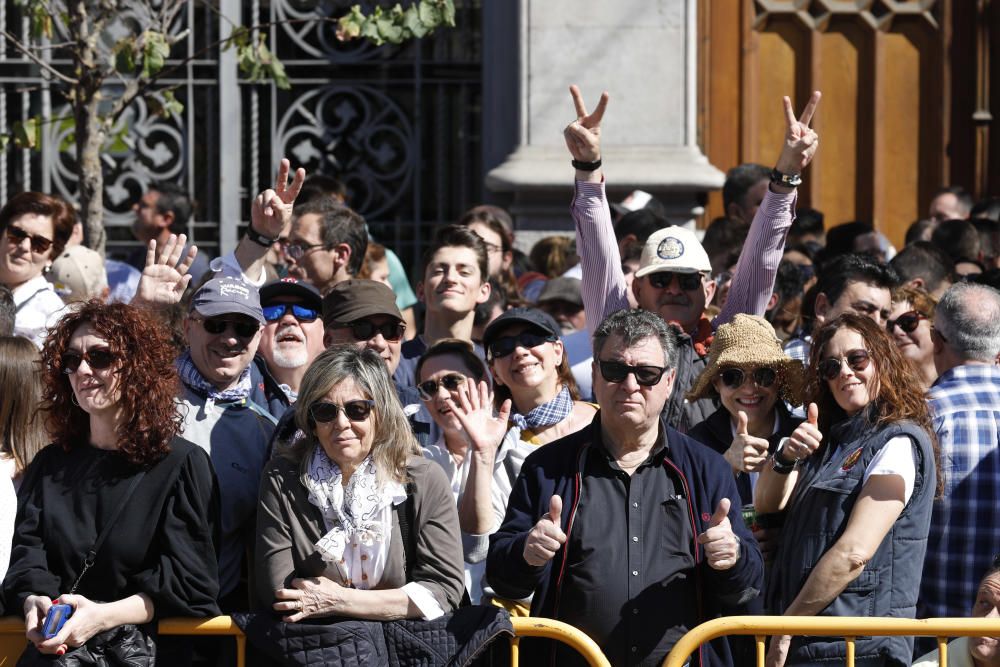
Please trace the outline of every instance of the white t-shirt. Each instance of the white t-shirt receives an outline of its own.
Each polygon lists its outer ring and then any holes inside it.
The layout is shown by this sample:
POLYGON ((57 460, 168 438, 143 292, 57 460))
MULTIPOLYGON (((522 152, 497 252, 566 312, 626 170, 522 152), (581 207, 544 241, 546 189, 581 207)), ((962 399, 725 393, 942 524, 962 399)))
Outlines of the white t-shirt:
POLYGON ((898 436, 889 440, 886 444, 874 457, 866 469, 863 478, 863 484, 867 482, 872 475, 898 475, 904 480, 904 504, 908 503, 913 493, 915 482, 915 461, 913 449, 914 445, 913 439, 908 436, 898 436))

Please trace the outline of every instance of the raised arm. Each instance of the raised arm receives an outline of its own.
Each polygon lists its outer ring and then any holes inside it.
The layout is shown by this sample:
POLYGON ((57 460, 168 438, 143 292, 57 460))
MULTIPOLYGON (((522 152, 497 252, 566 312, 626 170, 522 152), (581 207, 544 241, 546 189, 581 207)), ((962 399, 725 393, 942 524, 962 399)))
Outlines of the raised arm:
POLYGON ((600 126, 609 98, 605 91, 593 113, 588 114, 579 88, 573 84, 570 88, 577 118, 564 129, 564 139, 574 162, 578 163, 571 213, 575 223, 577 248, 582 274, 581 294, 585 310, 593 315, 587 317, 588 329, 592 334, 600 322, 610 313, 629 307, 620 256, 605 191, 603 171, 599 166, 593 170, 588 167, 601 161, 600 126))
MULTIPOLYGON (((778 266, 783 254, 786 235, 794 217, 794 208, 797 195, 796 188, 777 184, 772 182, 752 222, 743 250, 740 255, 727 299, 722 311, 713 321, 714 328, 727 323, 739 312, 762 316, 771 297, 778 266)), ((795 118, 790 100, 787 96, 783 98, 783 104, 786 129, 782 150, 775 167, 777 171, 787 175, 800 175, 812 160, 819 145, 818 135, 809 126, 821 96, 820 91, 814 91, 799 120, 795 118)))

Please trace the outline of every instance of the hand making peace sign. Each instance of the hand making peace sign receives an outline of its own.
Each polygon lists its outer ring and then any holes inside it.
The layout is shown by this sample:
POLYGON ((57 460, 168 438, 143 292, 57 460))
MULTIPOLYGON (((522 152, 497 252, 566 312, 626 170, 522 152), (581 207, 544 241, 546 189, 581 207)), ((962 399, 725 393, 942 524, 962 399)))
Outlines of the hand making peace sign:
POLYGON ((274 188, 265 190, 256 196, 252 204, 251 213, 251 224, 257 232, 269 238, 277 238, 286 233, 291 223, 293 204, 303 185, 306 174, 304 169, 300 167, 296 171, 290 185, 288 179, 291 164, 287 158, 282 158, 274 188))
POLYGON ((573 159, 583 162, 595 162, 601 159, 600 138, 600 124, 606 109, 609 98, 608 92, 603 92, 594 113, 588 114, 579 87, 571 84, 570 89, 576 112, 576 120, 570 123, 564 130, 565 141, 573 159))
POLYGON ((800 174, 811 161, 815 154, 819 144, 819 138, 816 132, 809 127, 821 97, 820 91, 814 91, 800 117, 796 120, 790 98, 785 95, 783 102, 786 130, 783 148, 775 167, 780 172, 787 174, 800 174))

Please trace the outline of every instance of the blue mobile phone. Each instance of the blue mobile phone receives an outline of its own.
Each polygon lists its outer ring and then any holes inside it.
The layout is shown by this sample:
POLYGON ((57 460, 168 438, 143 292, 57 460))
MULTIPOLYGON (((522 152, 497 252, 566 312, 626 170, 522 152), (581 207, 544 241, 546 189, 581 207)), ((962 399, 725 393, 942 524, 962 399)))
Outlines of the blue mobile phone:
POLYGON ((50 608, 47 614, 43 625, 42 634, 45 639, 50 639, 58 634, 65 623, 71 616, 73 612, 73 607, 68 604, 53 604, 50 608))

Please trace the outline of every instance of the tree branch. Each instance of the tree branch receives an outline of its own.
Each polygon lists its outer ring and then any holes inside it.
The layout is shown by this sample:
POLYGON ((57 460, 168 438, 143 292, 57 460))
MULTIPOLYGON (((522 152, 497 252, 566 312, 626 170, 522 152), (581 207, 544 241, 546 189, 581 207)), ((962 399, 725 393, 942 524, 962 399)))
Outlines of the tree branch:
POLYGON ((68 76, 58 70, 37 56, 29 47, 25 45, 7 30, 2 31, 5 38, 9 40, 19 52, 20 52, 50 74, 68 85, 78 85, 78 80, 68 76))

